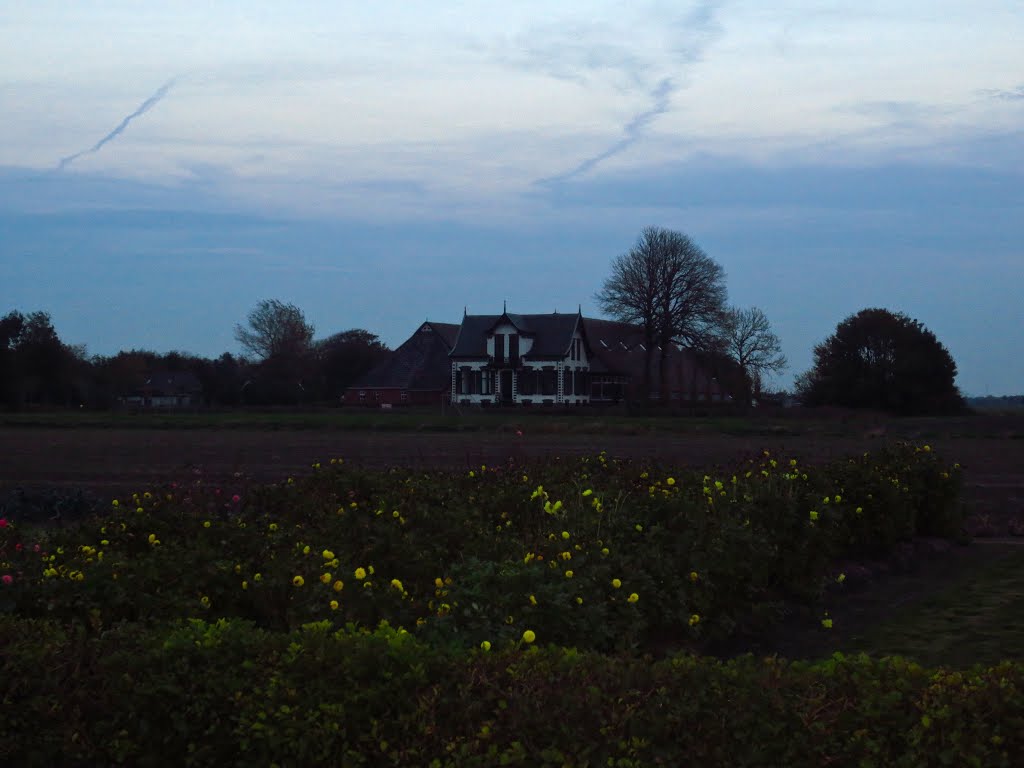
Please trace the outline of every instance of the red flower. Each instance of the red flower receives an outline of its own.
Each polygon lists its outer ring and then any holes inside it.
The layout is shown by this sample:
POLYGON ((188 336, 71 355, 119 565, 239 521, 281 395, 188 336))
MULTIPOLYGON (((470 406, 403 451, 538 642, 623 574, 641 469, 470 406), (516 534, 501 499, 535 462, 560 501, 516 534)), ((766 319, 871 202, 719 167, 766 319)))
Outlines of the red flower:
POLYGON ((9 574, 4 574, 2 578, 3 585, 9 585, 13 583, 13 577, 9 574))
POLYGON ((0 518, 0 528, 5 528, 8 526, 8 522, 6 518, 0 518))

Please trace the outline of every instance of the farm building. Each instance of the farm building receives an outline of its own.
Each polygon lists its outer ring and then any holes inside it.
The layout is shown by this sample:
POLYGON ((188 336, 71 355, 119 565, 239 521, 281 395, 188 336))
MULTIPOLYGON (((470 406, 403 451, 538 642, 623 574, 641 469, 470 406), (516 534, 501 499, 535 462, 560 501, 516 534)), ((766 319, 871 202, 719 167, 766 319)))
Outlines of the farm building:
MULTIPOLYGON (((506 311, 496 315, 472 315, 465 313, 461 324, 424 323, 388 360, 347 390, 343 398, 346 404, 378 406, 452 401, 462 405, 581 405, 591 403, 616 403, 639 397, 647 356, 642 329, 626 323, 582 317, 582 313, 517 314, 506 311)), ((705 363, 693 351, 672 346, 666 359, 670 399, 676 402, 720 401, 728 399, 721 384, 705 363)), ((660 397, 660 349, 652 352, 652 398, 660 397)))
POLYGON ((176 408, 197 406, 202 404, 203 387, 198 378, 193 373, 186 371, 156 371, 145 375, 140 384, 121 400, 124 405, 147 408, 176 408))
POLYGON ((450 393, 449 356, 460 327, 455 324, 426 321, 381 364, 374 368, 345 391, 342 402, 349 405, 390 406, 412 404, 437 404, 448 401, 450 393))

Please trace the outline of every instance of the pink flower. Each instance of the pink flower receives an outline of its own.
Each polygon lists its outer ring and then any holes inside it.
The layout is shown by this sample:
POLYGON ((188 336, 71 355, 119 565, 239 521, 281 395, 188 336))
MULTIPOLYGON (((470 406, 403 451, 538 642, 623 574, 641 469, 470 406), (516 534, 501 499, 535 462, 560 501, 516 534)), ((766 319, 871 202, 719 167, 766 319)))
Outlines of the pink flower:
POLYGON ((4 574, 2 578, 3 585, 9 585, 13 583, 13 577, 9 574, 4 574))
POLYGON ((240 502, 240 495, 236 494, 232 496, 232 502, 236 504, 240 502))
POLYGON ((521 430, 517 430, 515 434, 520 437, 524 434, 523 433, 521 430))
POLYGON ((34 552, 38 553, 41 551, 41 547, 39 544, 35 544, 37 545, 34 545, 33 550, 34 552))
POLYGON ((19 542, 20 543, 16 543, 15 547, 16 551, 21 552, 23 549, 23 545, 19 542))

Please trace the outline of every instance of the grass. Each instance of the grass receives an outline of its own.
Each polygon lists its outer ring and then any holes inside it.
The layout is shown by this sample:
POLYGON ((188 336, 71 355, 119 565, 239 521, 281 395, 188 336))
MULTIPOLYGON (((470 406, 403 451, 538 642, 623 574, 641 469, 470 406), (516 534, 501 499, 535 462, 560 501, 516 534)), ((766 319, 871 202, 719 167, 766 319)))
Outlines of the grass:
MULTIPOLYGON (((1024 545, 1005 545, 1009 553, 993 552, 999 545, 976 543, 978 562, 958 573, 955 579, 927 597, 894 607, 890 604, 891 615, 850 637, 840 648, 845 652, 865 652, 873 656, 902 655, 927 666, 966 667, 976 663, 993 664, 1003 659, 1024 659, 1024 545), (988 558, 990 550, 995 558, 988 558)), ((893 595, 892 588, 881 584, 877 592, 893 595)))
POLYGON ((435 409, 398 409, 388 410, 324 409, 311 410, 209 410, 180 412, 138 411, 55 411, 0 414, 0 427, 30 428, 153 429, 325 430, 394 432, 456 432, 489 433, 511 432, 520 429, 535 434, 651 434, 697 433, 739 435, 797 435, 808 431, 808 423, 773 419, 757 419, 723 415, 700 416, 660 415, 631 416, 621 411, 589 410, 572 411, 543 409, 521 409, 517 411, 465 409, 445 412, 435 409))

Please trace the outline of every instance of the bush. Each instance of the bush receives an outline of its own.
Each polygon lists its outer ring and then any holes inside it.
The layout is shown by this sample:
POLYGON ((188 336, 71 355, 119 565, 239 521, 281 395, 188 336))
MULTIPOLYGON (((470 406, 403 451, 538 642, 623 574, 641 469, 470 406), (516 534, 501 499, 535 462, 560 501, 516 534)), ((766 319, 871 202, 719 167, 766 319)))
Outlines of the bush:
POLYGON ((490 766, 497 765, 641 766, 698 764, 712 766, 814 765, 1020 765, 1024 759, 1024 666, 1014 662, 963 671, 929 670, 896 658, 836 657, 820 663, 795 663, 745 656, 728 662, 683 655, 658 661, 512 643, 486 651, 457 652, 432 647, 389 625, 370 631, 318 623, 286 633, 269 632, 244 621, 183 621, 161 626, 120 625, 91 638, 53 623, 0 617, 0 639, 7 651, 0 661, 6 737, 0 742, 0 759, 11 765, 249 766, 384 765, 490 766))
POLYGON ((382 620, 436 643, 463 648, 509 640, 531 627, 547 642, 606 651, 656 650, 667 647, 707 650, 731 638, 760 634, 794 606, 818 607, 837 558, 886 555, 915 533, 954 535, 960 527, 959 469, 944 467, 927 447, 901 446, 816 468, 766 455, 715 475, 670 466, 640 466, 602 456, 533 466, 480 467, 462 472, 363 471, 334 462, 305 478, 230 496, 204 486, 147 491, 113 503, 106 513, 73 528, 24 534, 16 520, 0 528, 0 571, 4 576, 0 612, 78 622, 94 633, 120 621, 156 622, 189 617, 245 619, 277 632, 322 619, 375 627, 382 620))

